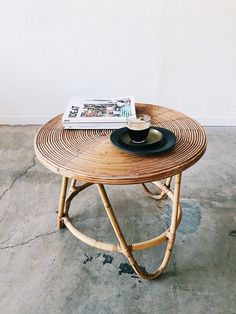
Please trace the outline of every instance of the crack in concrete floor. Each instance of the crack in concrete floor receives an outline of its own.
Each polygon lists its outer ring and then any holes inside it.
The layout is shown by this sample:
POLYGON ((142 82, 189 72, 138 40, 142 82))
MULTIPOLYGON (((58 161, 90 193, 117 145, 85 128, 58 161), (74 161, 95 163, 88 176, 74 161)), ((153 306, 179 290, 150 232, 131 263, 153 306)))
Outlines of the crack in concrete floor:
MULTIPOLYGON (((51 232, 50 232, 37 235, 32 238, 31 238, 26 241, 16 244, 3 247, 0 247, 0 250, 2 250, 14 248, 16 247, 25 245, 41 237, 47 236, 55 233, 59 231, 60 230, 56 230, 51 232)), ((8 241, 3 241, 6 242, 8 241)))
POLYGON ((28 171, 36 165, 36 157, 34 154, 33 160, 33 164, 29 165, 31 166, 26 167, 26 169, 20 174, 15 178, 14 179, 10 185, 0 196, 0 202, 3 199, 7 192, 9 192, 12 188, 16 182, 18 180, 23 177, 23 176, 27 174, 28 171))

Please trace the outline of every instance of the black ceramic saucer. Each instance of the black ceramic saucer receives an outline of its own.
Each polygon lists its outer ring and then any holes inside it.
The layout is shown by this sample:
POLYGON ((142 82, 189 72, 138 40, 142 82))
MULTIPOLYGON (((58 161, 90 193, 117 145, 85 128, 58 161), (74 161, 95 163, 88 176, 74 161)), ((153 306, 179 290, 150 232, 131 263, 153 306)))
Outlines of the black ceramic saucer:
POLYGON ((153 127, 151 128, 158 131, 163 134, 163 138, 155 143, 150 144, 148 140, 144 143, 138 145, 133 143, 129 145, 129 141, 125 141, 123 137, 127 137, 127 129, 126 127, 124 128, 116 129, 111 133, 110 138, 112 143, 119 148, 128 152, 129 152, 140 155, 161 154, 165 153, 171 150, 174 146, 176 142, 176 138, 174 134, 170 131, 166 129, 157 127, 153 127))

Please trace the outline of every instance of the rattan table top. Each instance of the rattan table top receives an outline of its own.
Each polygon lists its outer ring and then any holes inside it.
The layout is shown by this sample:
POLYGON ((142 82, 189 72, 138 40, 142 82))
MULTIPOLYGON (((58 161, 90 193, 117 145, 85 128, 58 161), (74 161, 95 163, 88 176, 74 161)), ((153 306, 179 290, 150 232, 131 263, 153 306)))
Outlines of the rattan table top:
POLYGON ((175 148, 171 151, 163 155, 159 156, 152 155, 148 156, 139 156, 123 151, 119 149, 111 143, 110 138, 111 130, 65 130, 62 125, 61 119, 62 115, 57 116, 42 126, 35 138, 34 144, 36 155, 40 162, 49 169, 58 174, 86 182, 109 184, 132 184, 150 182, 172 176, 183 171, 191 166, 201 158, 206 149, 206 136, 202 127, 194 120, 183 114, 167 108, 156 105, 142 104, 136 104, 136 111, 139 113, 145 113, 151 116, 153 125, 165 128, 175 133, 177 140, 175 148))

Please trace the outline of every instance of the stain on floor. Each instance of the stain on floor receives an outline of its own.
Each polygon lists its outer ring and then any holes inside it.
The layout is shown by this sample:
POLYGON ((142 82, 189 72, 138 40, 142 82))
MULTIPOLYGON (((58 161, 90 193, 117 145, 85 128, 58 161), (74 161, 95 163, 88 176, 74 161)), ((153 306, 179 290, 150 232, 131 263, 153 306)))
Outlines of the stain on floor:
MULTIPOLYGON (((200 225, 201 217, 200 204, 190 199, 188 200, 183 200, 181 201, 182 211, 182 219, 178 229, 178 233, 179 232, 183 234, 188 234, 195 233, 200 225)), ((166 202, 165 206, 167 210, 166 211, 162 216, 162 217, 165 221, 166 225, 170 226, 171 217, 172 209, 172 202, 166 202)))
MULTIPOLYGON (((126 274, 135 274, 135 272, 132 267, 129 263, 121 263, 119 266, 119 275, 126 274)), ((143 266, 139 266, 141 270, 143 273, 148 274, 147 270, 143 266)), ((135 276, 130 276, 133 278, 138 278, 135 276)))
POLYGON ((229 232, 229 236, 236 237, 236 230, 232 230, 229 232))
POLYGON ((103 264, 104 265, 108 263, 111 264, 113 261, 113 257, 104 253, 103 255, 102 255, 104 259, 103 264))
POLYGON ((93 257, 92 256, 88 256, 86 252, 85 253, 85 257, 86 257, 84 261, 83 260, 83 264, 87 264, 87 263, 92 261, 93 257))

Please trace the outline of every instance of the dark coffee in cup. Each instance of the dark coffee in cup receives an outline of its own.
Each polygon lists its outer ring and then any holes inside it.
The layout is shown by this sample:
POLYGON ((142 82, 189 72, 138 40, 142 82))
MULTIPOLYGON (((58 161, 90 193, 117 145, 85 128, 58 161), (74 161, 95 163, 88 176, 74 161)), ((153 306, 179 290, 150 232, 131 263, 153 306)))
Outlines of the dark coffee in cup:
POLYGON ((137 143, 144 143, 149 133, 151 118, 147 115, 140 115, 138 116, 132 117, 128 117, 127 122, 128 133, 132 142, 137 143))
POLYGON ((148 135, 149 131, 149 126, 148 128, 139 130, 135 129, 132 129, 128 128, 128 133, 132 141, 136 143, 141 143, 145 141, 148 135))

